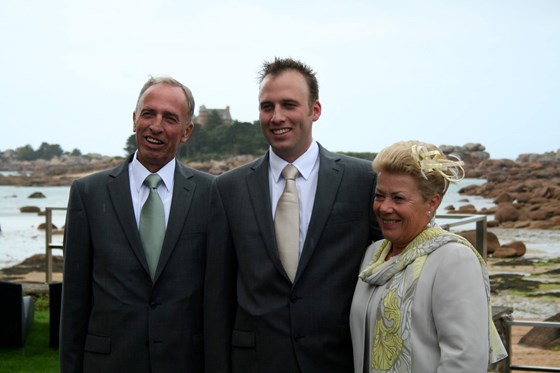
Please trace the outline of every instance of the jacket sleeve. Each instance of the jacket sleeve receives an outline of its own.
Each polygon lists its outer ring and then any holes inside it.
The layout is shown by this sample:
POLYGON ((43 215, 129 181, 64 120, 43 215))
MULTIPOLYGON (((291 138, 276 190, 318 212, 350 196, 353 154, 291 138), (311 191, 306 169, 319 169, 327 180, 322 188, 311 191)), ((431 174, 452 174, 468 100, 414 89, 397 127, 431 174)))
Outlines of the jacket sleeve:
POLYGON ((61 320, 60 341, 60 358, 61 372, 83 372, 83 365, 84 347, 91 307, 92 287, 92 247, 88 220, 78 182, 74 181, 71 187, 67 212, 64 239, 64 275, 61 320))
POLYGON ((226 373, 231 371, 231 344, 233 327, 237 305, 236 281, 237 277, 237 261, 230 228, 216 179, 212 187, 210 224, 208 230, 208 243, 206 265, 204 300, 204 330, 205 352, 205 368, 207 373, 226 373))
POLYGON ((437 270, 432 293, 432 309, 441 355, 437 373, 466 372, 486 372, 488 363, 488 304, 479 261, 470 249, 462 245, 447 251, 445 256, 439 265, 437 270))

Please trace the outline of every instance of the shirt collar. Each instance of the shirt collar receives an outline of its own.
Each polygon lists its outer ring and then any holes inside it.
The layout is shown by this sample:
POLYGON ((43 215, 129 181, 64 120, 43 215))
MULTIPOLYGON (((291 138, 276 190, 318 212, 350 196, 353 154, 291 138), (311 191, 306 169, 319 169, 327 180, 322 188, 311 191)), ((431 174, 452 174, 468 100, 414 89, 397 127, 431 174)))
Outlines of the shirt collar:
MULTIPOLYGON (((297 168, 301 176, 306 180, 308 179, 319 155, 319 149, 318 144, 313 140, 307 151, 294 161, 291 164, 297 168)), ((285 166, 290 163, 276 155, 271 146, 269 149, 269 159, 273 180, 277 183, 281 177, 281 173, 285 166)))
MULTIPOLYGON (((131 171, 131 178, 133 178, 135 182, 135 187, 138 192, 142 186, 145 179, 151 172, 145 168, 145 166, 140 163, 137 158, 137 150, 132 158, 130 173, 131 171)), ((172 159, 156 173, 162 178, 164 185, 168 191, 172 188, 173 184, 175 167, 175 159, 172 159)))

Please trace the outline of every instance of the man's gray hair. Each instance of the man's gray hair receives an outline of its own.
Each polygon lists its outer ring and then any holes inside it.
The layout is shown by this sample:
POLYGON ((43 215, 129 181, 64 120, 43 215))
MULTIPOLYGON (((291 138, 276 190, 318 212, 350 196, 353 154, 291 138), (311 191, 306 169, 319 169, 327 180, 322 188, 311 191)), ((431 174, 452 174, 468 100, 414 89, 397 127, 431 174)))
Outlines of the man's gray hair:
POLYGON ((162 76, 154 77, 150 76, 148 80, 143 86, 139 94, 136 105, 136 113, 137 117, 140 113, 138 112, 141 99, 146 90, 152 86, 158 84, 166 84, 178 87, 182 89, 185 94, 187 99, 188 109, 188 118, 186 124, 190 124, 193 120, 195 103, 194 97, 190 89, 186 86, 175 79, 171 77, 167 76, 162 76))

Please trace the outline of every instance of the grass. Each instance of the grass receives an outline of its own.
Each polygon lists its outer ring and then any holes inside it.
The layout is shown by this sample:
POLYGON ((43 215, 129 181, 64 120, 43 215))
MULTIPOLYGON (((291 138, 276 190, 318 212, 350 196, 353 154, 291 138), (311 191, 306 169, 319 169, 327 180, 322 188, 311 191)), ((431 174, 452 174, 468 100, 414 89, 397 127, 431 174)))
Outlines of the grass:
POLYGON ((53 349, 49 347, 49 322, 48 299, 46 296, 42 296, 37 299, 34 320, 33 324, 25 340, 24 347, 11 349, 5 348, 0 349, 0 373, 40 373, 55 373, 59 372, 59 368, 58 349, 53 349))

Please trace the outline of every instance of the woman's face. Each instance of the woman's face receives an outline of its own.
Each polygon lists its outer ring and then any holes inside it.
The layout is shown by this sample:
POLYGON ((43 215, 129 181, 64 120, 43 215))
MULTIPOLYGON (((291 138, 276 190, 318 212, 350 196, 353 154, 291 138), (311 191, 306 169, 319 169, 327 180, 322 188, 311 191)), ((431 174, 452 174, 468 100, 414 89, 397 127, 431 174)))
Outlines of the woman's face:
POLYGON ((440 196, 436 195, 425 202, 421 195, 416 181, 411 175, 396 173, 380 172, 378 175, 373 208, 384 237, 390 241, 395 249, 402 249, 424 230, 434 213, 440 201, 440 196))

